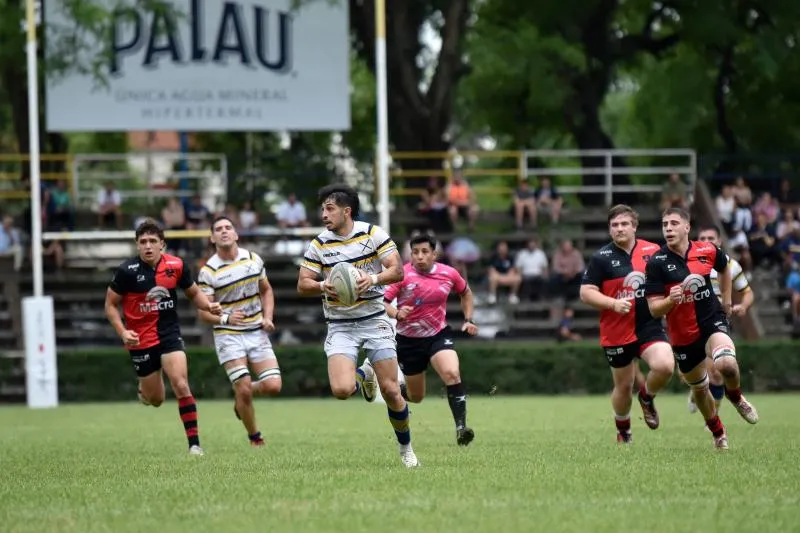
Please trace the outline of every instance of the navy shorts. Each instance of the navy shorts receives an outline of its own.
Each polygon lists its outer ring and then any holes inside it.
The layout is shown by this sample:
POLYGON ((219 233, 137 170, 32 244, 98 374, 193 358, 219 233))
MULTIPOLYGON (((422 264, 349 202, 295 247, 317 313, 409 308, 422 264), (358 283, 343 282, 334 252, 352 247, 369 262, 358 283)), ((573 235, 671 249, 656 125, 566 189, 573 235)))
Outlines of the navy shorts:
POLYGON ((155 372, 160 371, 162 367, 161 358, 164 354, 180 351, 185 351, 185 345, 182 337, 173 337, 163 340, 158 344, 148 348, 131 350, 129 352, 132 363, 137 376, 141 378, 149 376, 155 372))

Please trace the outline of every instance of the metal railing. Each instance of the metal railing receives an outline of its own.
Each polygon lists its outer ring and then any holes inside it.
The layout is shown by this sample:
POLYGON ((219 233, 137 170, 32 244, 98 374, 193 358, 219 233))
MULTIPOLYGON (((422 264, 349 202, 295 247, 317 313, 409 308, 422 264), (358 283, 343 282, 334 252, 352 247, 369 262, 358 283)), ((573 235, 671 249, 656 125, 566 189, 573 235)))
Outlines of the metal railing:
POLYGON ((72 161, 73 186, 72 190, 76 208, 95 208, 97 191, 106 183, 113 183, 123 199, 123 205, 131 200, 137 200, 151 207, 159 200, 173 197, 186 198, 199 193, 207 207, 220 208, 227 196, 227 160, 225 155, 215 153, 146 152, 142 153, 94 154, 76 154, 72 161), (188 183, 188 187, 181 186, 188 183))
POLYGON ((603 194, 605 206, 613 205, 615 193, 660 193, 669 175, 677 173, 681 176, 691 203, 697 177, 697 156, 695 151, 690 149, 615 149, 611 150, 526 150, 523 154, 520 170, 521 177, 552 177, 554 184, 561 193, 603 194), (598 185, 586 185, 582 183, 585 176, 603 176, 603 183, 598 185), (531 160, 546 163, 531 166, 531 160), (594 165, 584 165, 587 160, 593 161, 594 165), (561 183, 565 181, 580 182, 578 183, 561 183))
MULTIPOLYGON (((30 158, 28 154, 0 154, 0 200, 26 200, 30 198, 30 186, 21 179, 27 175, 27 168, 30 158)), ((68 154, 43 154, 40 156, 41 168, 40 179, 45 186, 51 187, 63 179, 66 183, 69 191, 73 187, 72 156, 68 154), (53 170, 58 167, 64 170, 53 170)))
POLYGON ((522 179, 550 177, 559 191, 565 194, 602 194, 605 205, 611 205, 617 193, 660 193, 669 175, 676 173, 681 176, 691 203, 697 176, 697 154, 692 149, 614 149, 610 150, 560 150, 482 151, 478 150, 438 152, 391 152, 393 167, 390 173, 390 195, 395 196, 420 195, 424 188, 406 186, 406 180, 443 176, 449 184, 456 169, 470 181, 471 187, 479 197, 483 194, 511 195, 522 179), (602 179, 584 180, 588 177, 601 177, 602 179))

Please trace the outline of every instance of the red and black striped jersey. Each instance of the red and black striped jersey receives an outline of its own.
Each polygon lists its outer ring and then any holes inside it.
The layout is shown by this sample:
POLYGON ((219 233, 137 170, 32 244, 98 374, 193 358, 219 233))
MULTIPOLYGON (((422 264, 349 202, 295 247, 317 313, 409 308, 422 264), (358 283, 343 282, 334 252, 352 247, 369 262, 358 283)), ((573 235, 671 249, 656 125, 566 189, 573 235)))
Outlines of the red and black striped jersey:
POLYGON ((682 288, 682 300, 666 315, 667 330, 672 346, 686 346, 699 339, 702 331, 710 328, 724 316, 718 299, 714 294, 711 277, 712 269, 721 272, 727 267, 728 259, 725 253, 716 246, 710 243, 691 240, 685 256, 680 256, 665 246, 656 253, 647 264, 645 290, 648 297, 669 295, 671 288, 678 285, 682 288))
POLYGON ((600 316, 600 328, 601 346, 612 347, 622 346, 663 333, 663 328, 660 321, 653 318, 650 313, 645 296, 645 266, 652 255, 659 251, 660 245, 645 240, 637 239, 630 254, 612 242, 598 250, 592 257, 582 279, 582 284, 597 286, 603 295, 616 299, 632 300, 632 307, 629 313, 622 314, 609 310, 602 310, 600 316))
POLYGON ((154 268, 137 256, 124 262, 117 267, 109 287, 113 291, 122 296, 123 311, 126 328, 136 332, 139 337, 139 344, 128 348, 137 350, 144 349, 157 345, 164 339, 180 336, 179 322, 176 308, 177 288, 185 290, 191 287, 194 283, 190 270, 181 258, 163 253, 161 258, 154 268))

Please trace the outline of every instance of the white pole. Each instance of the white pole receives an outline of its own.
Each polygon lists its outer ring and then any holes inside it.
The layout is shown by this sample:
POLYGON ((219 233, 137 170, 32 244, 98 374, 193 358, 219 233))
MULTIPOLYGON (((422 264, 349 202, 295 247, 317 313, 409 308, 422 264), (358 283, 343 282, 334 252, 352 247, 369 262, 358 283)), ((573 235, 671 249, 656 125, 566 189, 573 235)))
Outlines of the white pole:
POLYGON ((389 195, 388 156, 389 144, 387 98, 387 79, 385 25, 385 0, 375 0, 375 14, 376 36, 375 45, 377 88, 377 115, 378 143, 377 147, 378 195, 379 224, 386 232, 390 231, 390 210, 389 195))
POLYGON ((43 295, 43 273, 41 212, 42 214, 40 183, 40 168, 38 82, 38 70, 35 13, 34 0, 26 0, 27 46, 26 44, 28 80, 29 143, 30 182, 31 202, 31 249, 33 273, 33 295, 38 297, 43 295))
POLYGON ((42 238, 41 213, 39 124, 37 48, 36 33, 35 0, 26 0, 28 95, 29 127, 29 150, 31 201, 31 248, 33 269, 34 295, 23 299, 22 305, 25 348, 26 392, 28 406, 32 408, 51 408, 58 406, 57 362, 55 336, 54 303, 52 297, 43 297, 42 238))

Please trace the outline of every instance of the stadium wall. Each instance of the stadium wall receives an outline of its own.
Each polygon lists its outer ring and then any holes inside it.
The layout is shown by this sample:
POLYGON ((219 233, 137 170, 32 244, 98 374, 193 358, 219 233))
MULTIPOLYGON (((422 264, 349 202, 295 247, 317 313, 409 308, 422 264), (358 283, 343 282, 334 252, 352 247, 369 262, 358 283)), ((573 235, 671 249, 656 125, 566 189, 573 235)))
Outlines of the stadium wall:
MULTIPOLYGON (((471 395, 563 394, 608 394, 611 384, 605 358, 595 343, 463 342, 458 345, 463 379, 471 395)), ((127 354, 121 349, 65 351, 59 352, 59 389, 61 402, 112 401, 128 401, 136 397, 136 383, 127 354)), ((800 342, 764 340, 759 342, 739 342, 737 349, 742 372, 743 390, 758 392, 800 390, 800 342)), ((284 380, 282 397, 320 397, 329 396, 325 358, 321 345, 283 346, 278 353, 284 380)), ((193 392, 199 398, 232 398, 230 384, 218 364, 216 354, 208 347, 188 348, 190 360, 190 380, 193 392)), ((0 383, 9 376, 20 374, 13 369, 20 364, 20 358, 0 357, 0 383)), ((429 395, 443 394, 443 387, 439 378, 429 373, 428 385, 429 395)), ((669 386, 676 391, 685 389, 675 376, 669 386)))

